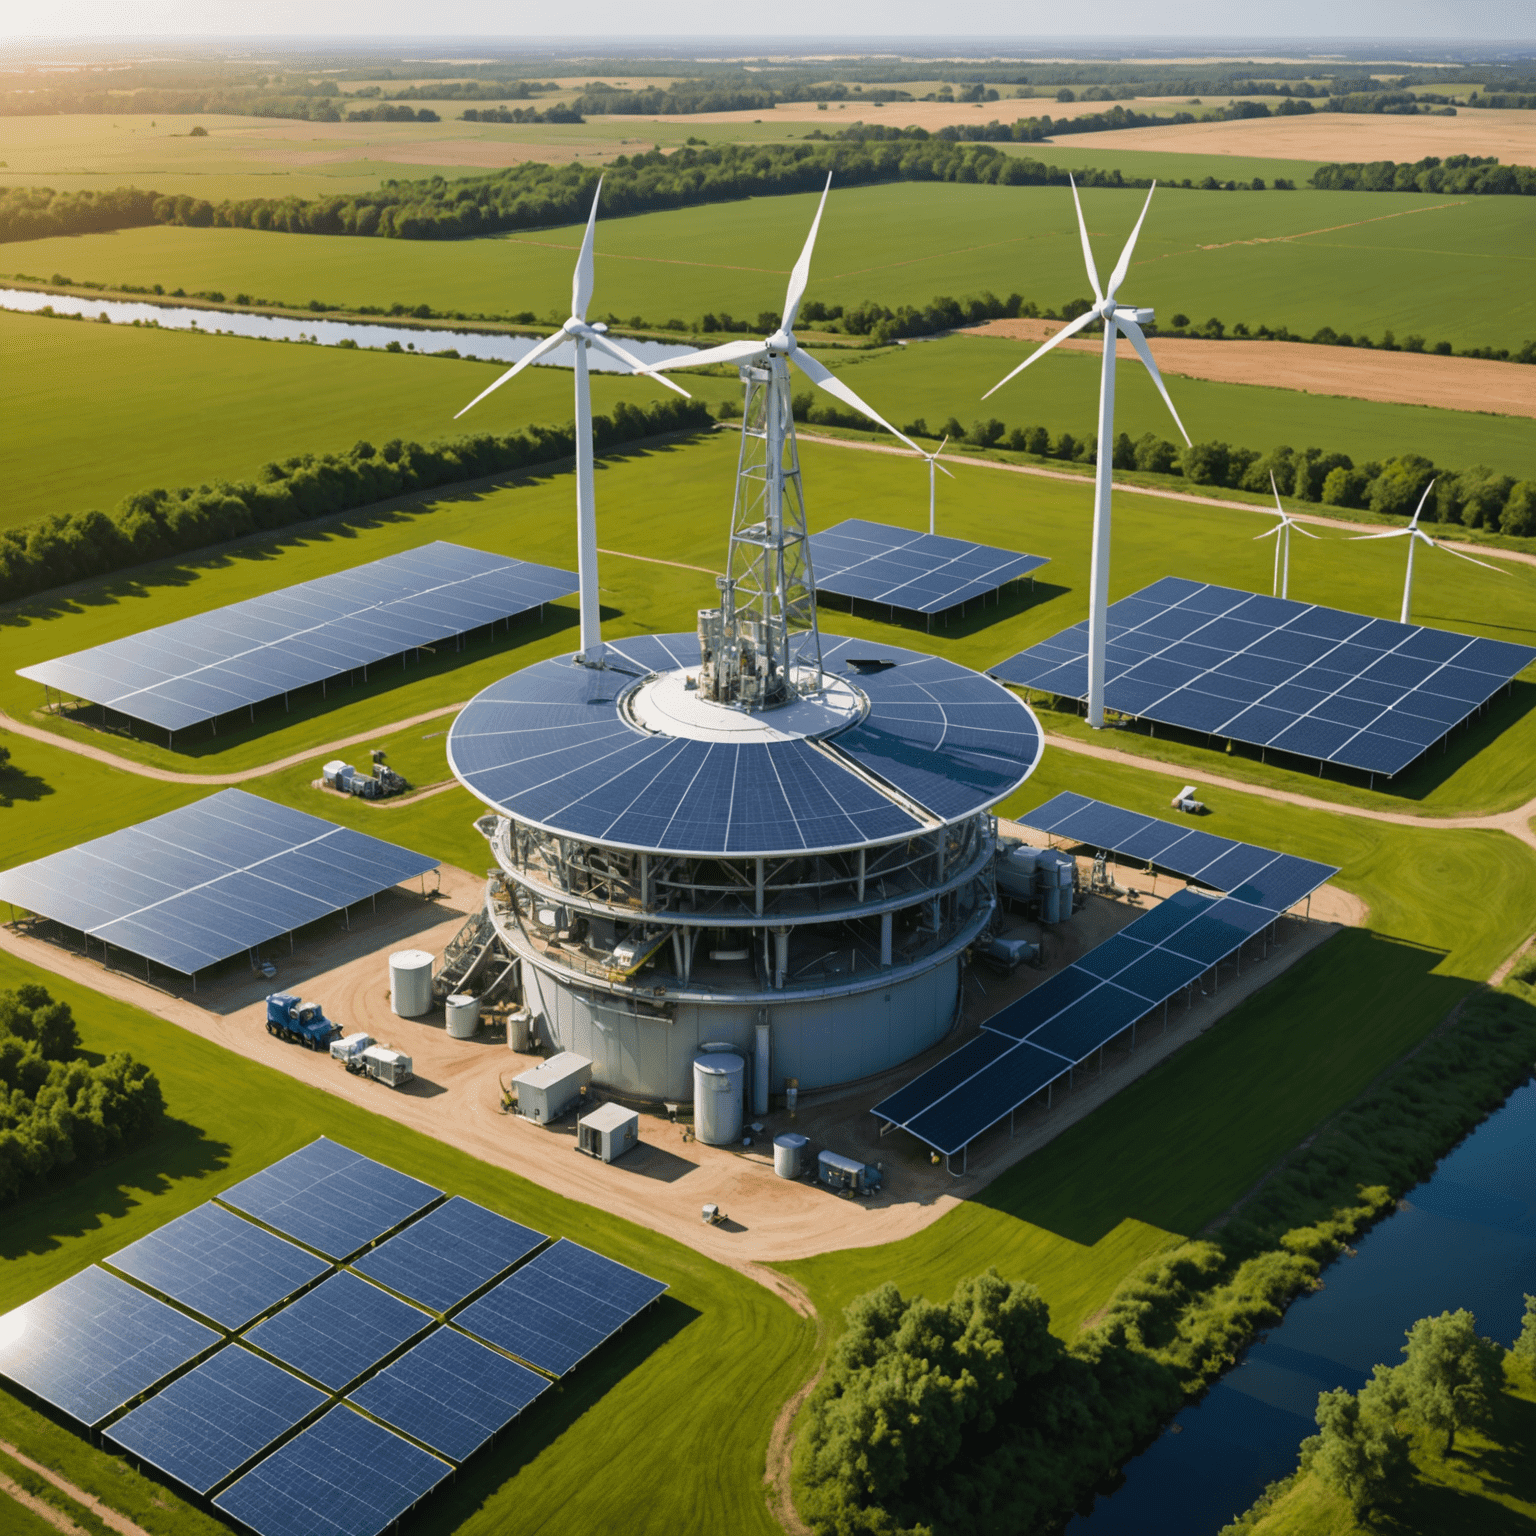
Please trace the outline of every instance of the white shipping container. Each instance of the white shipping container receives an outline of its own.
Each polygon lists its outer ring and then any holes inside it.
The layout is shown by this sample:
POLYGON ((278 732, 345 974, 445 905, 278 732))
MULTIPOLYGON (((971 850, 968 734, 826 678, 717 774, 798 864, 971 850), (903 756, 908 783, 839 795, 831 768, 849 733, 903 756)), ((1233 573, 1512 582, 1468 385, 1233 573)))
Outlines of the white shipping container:
POLYGON ((592 1063, 589 1059, 571 1052, 561 1052, 537 1066, 516 1076, 512 1081, 517 1093, 519 1114, 538 1123, 547 1124, 566 1112, 581 1096, 581 1089, 590 1083, 592 1063))

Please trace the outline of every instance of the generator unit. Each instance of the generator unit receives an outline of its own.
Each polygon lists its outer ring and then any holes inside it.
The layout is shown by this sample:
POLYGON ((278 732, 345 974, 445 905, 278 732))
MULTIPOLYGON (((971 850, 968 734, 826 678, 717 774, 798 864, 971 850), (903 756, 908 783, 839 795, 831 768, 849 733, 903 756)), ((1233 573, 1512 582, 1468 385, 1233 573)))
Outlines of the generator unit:
POLYGON ((339 759, 328 762, 322 767, 322 775, 325 783, 335 790, 369 799, 385 798, 402 792, 409 787, 406 779, 384 764, 385 752, 375 749, 372 753, 372 774, 361 773, 354 766, 339 759))
POLYGON ((589 1059, 572 1052, 560 1052, 535 1067, 517 1075, 513 1080, 517 1095, 517 1113, 540 1124, 548 1124, 557 1119, 582 1098, 591 1081, 592 1063, 589 1059))
POLYGON ((412 1058, 388 1047, 375 1044, 365 1048, 346 1061, 347 1070, 383 1083, 397 1089, 412 1080, 414 1076, 412 1058))
POLYGON ((332 1059, 345 1063, 349 1062, 375 1043, 373 1037, 363 1032, 358 1032, 331 1042, 330 1051, 332 1059))
POLYGON ((266 998, 268 1033, 286 1041, 303 1044, 314 1050, 325 1050, 342 1035, 341 1026, 326 1018, 321 1004, 301 1000, 297 994, 273 993, 266 998))
POLYGON ((578 1150, 610 1164, 639 1144, 639 1117, 637 1112, 610 1101, 578 1119, 578 1150))
POLYGON ((883 1171, 878 1164, 867 1164, 824 1149, 817 1156, 817 1177, 820 1182, 836 1190, 865 1195, 870 1194, 883 1183, 883 1171))

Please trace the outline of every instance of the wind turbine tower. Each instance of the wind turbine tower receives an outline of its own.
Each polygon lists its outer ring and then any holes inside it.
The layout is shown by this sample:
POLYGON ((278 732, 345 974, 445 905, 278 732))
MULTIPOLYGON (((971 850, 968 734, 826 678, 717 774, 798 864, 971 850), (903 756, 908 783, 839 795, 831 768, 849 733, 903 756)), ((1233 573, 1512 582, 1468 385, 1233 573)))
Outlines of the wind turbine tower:
POLYGON ((930 503, 929 534, 933 535, 935 531, 936 479, 935 470, 942 471, 949 478, 954 478, 951 472, 937 461, 947 443, 948 435, 946 434, 938 448, 931 453, 924 453, 923 456, 927 461, 929 472, 930 503))
POLYGON ((1315 540, 1319 538, 1289 516, 1282 506, 1275 477, 1272 471, 1270 475, 1276 506, 1276 514, 1281 520, 1265 532, 1255 536, 1256 540, 1272 537, 1276 538, 1274 571, 1272 583, 1272 595, 1282 598, 1288 598, 1288 588, 1291 532, 1295 531, 1315 540))

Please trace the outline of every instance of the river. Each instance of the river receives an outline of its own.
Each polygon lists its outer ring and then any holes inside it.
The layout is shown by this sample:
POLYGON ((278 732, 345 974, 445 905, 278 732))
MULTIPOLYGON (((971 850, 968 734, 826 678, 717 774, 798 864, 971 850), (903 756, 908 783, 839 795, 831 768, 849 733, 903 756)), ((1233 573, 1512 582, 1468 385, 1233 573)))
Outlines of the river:
POLYGON ((1268 1482, 1294 1472, 1299 1441, 1316 1430, 1313 1416, 1318 1392, 1341 1386, 1357 1391, 1377 1363, 1398 1363, 1405 1331, 1420 1317, 1465 1307, 1475 1312, 1481 1332, 1508 1346, 1520 1328, 1525 1291, 1536 1292, 1536 1085, 1526 1084, 1445 1159, 1430 1178, 1409 1192, 1397 1210, 1323 1274, 1324 1289, 1303 1297, 1200 1402, 1183 1410, 1160 1439, 1125 1467, 1125 1483, 1068 1526, 1069 1536, 1210 1536, 1253 1502, 1268 1482))

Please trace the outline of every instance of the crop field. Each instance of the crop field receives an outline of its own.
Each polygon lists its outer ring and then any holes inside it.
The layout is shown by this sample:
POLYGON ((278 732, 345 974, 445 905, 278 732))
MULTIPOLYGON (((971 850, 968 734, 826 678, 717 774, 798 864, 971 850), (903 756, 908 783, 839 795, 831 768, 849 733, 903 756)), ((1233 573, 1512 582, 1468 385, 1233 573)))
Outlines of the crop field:
MULTIPOLYGON (((1170 314, 1287 326, 1306 335, 1327 324, 1339 331, 1420 335, 1458 346, 1518 344, 1536 332, 1528 210, 1521 198, 1327 192, 1204 192, 1160 190, 1141 238, 1126 295, 1170 314)), ((580 230, 568 228, 443 243, 274 234, 254 231, 157 227, 25 242, 0 249, 0 264, 13 273, 254 295, 301 306, 312 299, 342 306, 408 304, 474 313, 547 312, 562 302, 580 230)), ((831 304, 925 304, 936 295, 1015 291, 1055 309, 1087 292, 1070 198, 1064 189, 919 183, 845 189, 828 203, 808 299, 831 304)), ((784 282, 810 223, 815 199, 800 194, 599 221, 597 306, 620 316, 693 323, 707 310, 749 318, 782 305, 784 282)), ((1136 217, 1143 193, 1093 189, 1084 207, 1106 273, 1136 217)))

